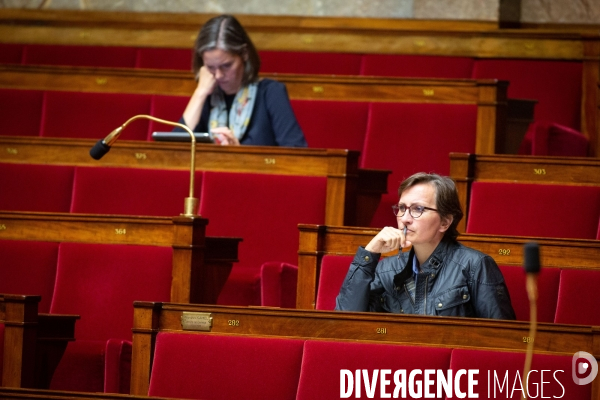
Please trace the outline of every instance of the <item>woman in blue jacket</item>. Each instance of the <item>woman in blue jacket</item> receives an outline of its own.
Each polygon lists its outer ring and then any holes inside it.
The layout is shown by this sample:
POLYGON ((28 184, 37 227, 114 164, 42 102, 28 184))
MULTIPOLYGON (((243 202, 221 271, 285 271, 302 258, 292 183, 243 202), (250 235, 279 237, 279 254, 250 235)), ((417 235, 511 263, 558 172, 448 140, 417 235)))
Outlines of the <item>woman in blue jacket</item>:
POLYGON ((260 59, 252 42, 239 22, 232 15, 222 15, 211 19, 201 28, 194 47, 193 66, 198 84, 186 108, 180 121, 196 132, 210 132, 216 143, 223 145, 249 145, 306 147, 307 143, 291 107, 285 85, 274 80, 258 78, 260 59))

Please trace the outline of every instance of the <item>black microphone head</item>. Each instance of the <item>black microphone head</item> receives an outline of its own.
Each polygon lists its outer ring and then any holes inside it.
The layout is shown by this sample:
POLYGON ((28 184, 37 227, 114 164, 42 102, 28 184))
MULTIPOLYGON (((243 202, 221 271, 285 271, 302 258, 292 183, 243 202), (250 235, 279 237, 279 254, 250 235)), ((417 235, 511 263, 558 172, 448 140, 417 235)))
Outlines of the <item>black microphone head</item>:
POLYGON ((538 273, 540 270, 540 258, 539 245, 535 242, 529 242, 524 245, 524 268, 526 273, 538 273))
POLYGON ((110 146, 109 146, 102 140, 100 140, 91 148, 89 153, 91 157, 97 160, 101 158, 110 150, 110 146))

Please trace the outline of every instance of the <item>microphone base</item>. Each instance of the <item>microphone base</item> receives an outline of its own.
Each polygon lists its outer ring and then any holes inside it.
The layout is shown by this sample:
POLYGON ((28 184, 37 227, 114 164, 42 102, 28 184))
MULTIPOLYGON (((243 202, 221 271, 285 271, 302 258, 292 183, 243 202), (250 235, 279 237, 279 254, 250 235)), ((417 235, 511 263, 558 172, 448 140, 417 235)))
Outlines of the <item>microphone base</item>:
POLYGON ((193 197, 186 197, 184 201, 184 212, 181 216, 198 216, 198 210, 199 202, 197 198, 193 197))

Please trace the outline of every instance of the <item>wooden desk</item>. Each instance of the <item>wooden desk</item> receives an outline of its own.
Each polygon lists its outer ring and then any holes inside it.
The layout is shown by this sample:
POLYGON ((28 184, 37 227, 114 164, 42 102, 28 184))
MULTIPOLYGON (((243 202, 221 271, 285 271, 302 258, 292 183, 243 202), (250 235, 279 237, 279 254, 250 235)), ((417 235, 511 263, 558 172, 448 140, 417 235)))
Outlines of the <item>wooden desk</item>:
MULTIPOLYGON (((387 192, 387 177, 391 171, 358 169, 358 152, 349 150, 248 146, 222 146, 198 144, 196 148, 196 170, 327 177, 326 223, 338 225, 368 225, 376 209, 382 194, 387 192)), ((0 162, 5 162, 86 166, 101 166, 189 170, 190 166, 189 144, 139 141, 117 141, 108 154, 99 161, 92 159, 89 155, 89 149, 95 144, 95 140, 37 137, 33 138, 0 136, 0 162)))
POLYGON ((9 387, 48 388, 54 371, 69 341, 75 340, 75 322, 80 316, 64 315, 38 314, 38 304, 41 298, 36 296, 9 294, 0 294, 0 320, 4 325, 4 342, 0 344, 3 348, 3 367, 0 379, 1 386, 9 387))
MULTIPOLYGON (((478 107, 477 120, 476 153, 491 154, 502 152, 505 148, 506 136, 507 99, 506 94, 508 82, 493 80, 389 78, 357 76, 272 74, 260 75, 285 83, 290 99, 311 100, 430 103, 474 104, 478 107)), ((150 94, 181 96, 189 97, 195 89, 196 83, 191 72, 133 69, 89 68, 80 67, 19 65, 0 65, 0 87, 18 89, 150 94)))
MULTIPOLYGON (((534 239, 540 245, 541 263, 544 267, 577 268, 600 268, 598 261, 600 257, 600 241, 592 240, 531 238, 522 237, 463 234, 458 237, 458 241, 465 245, 483 252, 491 256, 499 265, 512 265, 521 266, 523 262, 523 244, 534 239)), ((359 246, 365 246, 381 229, 373 228, 324 226, 301 224, 299 227, 300 233, 298 281, 296 308, 301 309, 315 309, 316 299, 322 257, 327 254, 340 255, 354 255, 359 246)))
POLYGON ((468 203, 470 196, 470 186, 473 181, 511 182, 568 185, 575 185, 596 186, 600 185, 600 159, 592 158, 533 156, 492 155, 457 153, 450 153, 450 177, 455 181, 465 216, 458 226, 459 230, 464 231, 466 226, 466 218, 468 214, 468 203))
POLYGON ((168 246, 173 247, 173 269, 170 300, 180 302, 205 303, 216 303, 217 297, 229 274, 234 262, 238 261, 237 249, 240 238, 213 238, 205 236, 206 219, 199 217, 148 217, 51 213, 14 212, 0 211, 0 240, 32 240, 43 241, 168 246))
POLYGON ((19 400, 23 399, 50 400, 62 400, 66 399, 77 400, 173 400, 160 397, 136 396, 119 394, 103 393, 74 392, 47 390, 8 388, 0 387, 0 400, 19 400))
MULTIPOLYGON (((439 317, 374 313, 360 313, 218 306, 192 305, 165 303, 135 302, 134 310, 131 393, 135 395, 147 394, 148 390, 154 341, 158 332, 195 332, 199 334, 222 334, 289 337, 309 339, 356 340, 378 343, 392 343, 414 345, 511 350, 526 350, 530 324, 525 322, 463 318, 439 317), (184 312, 201 313, 212 318, 211 333, 183 330, 181 321, 184 312)), ((598 337, 600 331, 598 327, 549 324, 539 324, 536 339, 536 352, 553 352, 571 356, 582 349, 598 357, 600 353, 598 337)))

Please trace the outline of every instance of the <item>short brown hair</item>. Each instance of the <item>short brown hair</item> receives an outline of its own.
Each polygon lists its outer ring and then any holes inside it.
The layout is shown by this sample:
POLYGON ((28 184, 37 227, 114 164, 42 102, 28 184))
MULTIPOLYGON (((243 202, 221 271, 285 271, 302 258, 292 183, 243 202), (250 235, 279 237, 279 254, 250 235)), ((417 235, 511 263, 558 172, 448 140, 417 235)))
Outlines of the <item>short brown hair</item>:
POLYGON ((459 234, 457 227, 458 224, 463 217, 463 213, 455 183, 451 178, 431 173, 418 172, 414 174, 402 182, 398 190, 398 196, 401 197, 402 193, 409 188, 424 183, 431 184, 435 189, 435 193, 436 207, 441 217, 444 218, 452 217, 452 222, 450 226, 446 231, 444 235, 444 239, 449 239, 456 240, 459 234))
POLYGON ((251 40, 242 26, 236 18, 231 15, 222 15, 212 18, 203 25, 196 39, 194 47, 194 53, 192 59, 192 69, 196 75, 204 64, 202 57, 204 52, 216 49, 220 49, 240 56, 244 62, 244 73, 242 81, 242 85, 246 85, 257 80, 260 67, 260 59, 258 53, 251 40))

